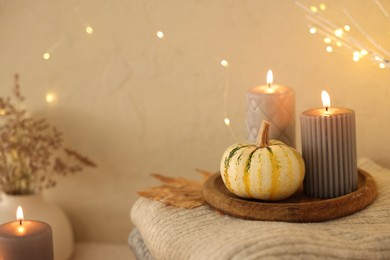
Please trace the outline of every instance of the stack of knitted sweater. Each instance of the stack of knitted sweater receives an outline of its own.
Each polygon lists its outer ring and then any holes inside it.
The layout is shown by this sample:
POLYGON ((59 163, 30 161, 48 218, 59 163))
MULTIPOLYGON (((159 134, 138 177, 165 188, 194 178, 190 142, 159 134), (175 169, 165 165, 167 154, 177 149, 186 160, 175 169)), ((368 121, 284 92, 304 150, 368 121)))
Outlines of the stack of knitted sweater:
POLYGON ((219 214, 207 205, 192 209, 185 209, 167 206, 162 203, 140 198, 133 206, 130 213, 131 219, 136 227, 129 236, 128 242, 138 259, 390 259, 390 170, 380 166, 369 159, 363 158, 358 162, 359 167, 372 175, 377 183, 378 195, 375 201, 365 209, 347 217, 319 223, 296 223, 257 221, 250 221, 219 214))

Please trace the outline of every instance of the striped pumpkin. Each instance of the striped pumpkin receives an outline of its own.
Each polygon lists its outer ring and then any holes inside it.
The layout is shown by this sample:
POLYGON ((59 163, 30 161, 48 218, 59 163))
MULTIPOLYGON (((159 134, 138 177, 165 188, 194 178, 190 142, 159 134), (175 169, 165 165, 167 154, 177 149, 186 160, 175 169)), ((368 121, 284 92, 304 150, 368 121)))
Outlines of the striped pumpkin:
POLYGON ((294 149, 279 141, 272 140, 268 142, 268 135, 269 123, 263 121, 260 131, 258 145, 250 144, 235 144, 229 147, 223 155, 220 167, 222 179, 229 191, 240 197, 274 201, 284 199, 290 196, 297 191, 303 181, 305 170, 304 162, 301 155, 294 149))

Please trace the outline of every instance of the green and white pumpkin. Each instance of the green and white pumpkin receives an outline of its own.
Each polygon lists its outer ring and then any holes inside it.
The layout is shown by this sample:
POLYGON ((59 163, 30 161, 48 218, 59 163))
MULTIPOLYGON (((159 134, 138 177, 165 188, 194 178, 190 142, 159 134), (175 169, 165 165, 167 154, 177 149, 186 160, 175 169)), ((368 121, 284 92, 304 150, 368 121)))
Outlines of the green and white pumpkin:
POLYGON ((223 155, 220 167, 221 175, 224 183, 230 192, 240 197, 274 201, 284 199, 295 193, 301 185, 304 178, 305 171, 305 167, 303 159, 299 152, 283 143, 279 141, 273 140, 268 141, 269 122, 263 121, 259 133, 257 144, 235 144, 230 146, 223 155))

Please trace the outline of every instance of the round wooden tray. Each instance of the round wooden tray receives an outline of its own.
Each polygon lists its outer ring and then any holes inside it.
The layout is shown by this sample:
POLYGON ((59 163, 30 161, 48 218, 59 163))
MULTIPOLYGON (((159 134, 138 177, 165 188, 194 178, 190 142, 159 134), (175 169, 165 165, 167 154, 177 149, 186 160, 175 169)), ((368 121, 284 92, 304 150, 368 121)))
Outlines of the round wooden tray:
POLYGON ((241 198, 231 193, 225 186, 219 173, 213 174, 205 183, 203 187, 203 192, 204 198, 210 206, 229 215, 245 219, 256 220, 296 222, 319 222, 343 217, 354 213, 368 206, 375 200, 377 193, 376 185, 372 176, 368 173, 358 168, 358 190, 340 197, 329 199, 312 198, 304 194, 302 188, 289 198, 276 202, 270 202, 258 200, 241 198))

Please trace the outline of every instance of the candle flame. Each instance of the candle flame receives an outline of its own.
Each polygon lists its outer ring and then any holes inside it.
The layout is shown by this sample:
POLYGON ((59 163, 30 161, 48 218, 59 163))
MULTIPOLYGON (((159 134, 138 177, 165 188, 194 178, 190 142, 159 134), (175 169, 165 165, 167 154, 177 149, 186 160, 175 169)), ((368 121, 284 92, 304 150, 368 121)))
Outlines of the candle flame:
POLYGON ((22 222, 24 218, 23 211, 21 206, 18 206, 17 210, 16 215, 17 220, 20 221, 20 225, 22 225, 22 222))
POLYGON ((323 107, 326 108, 327 111, 330 106, 330 97, 328 93, 324 90, 323 90, 321 94, 322 98, 323 107))
POLYGON ((267 75, 267 81, 266 81, 268 86, 270 87, 272 85, 273 81, 273 75, 272 70, 268 70, 267 75))

